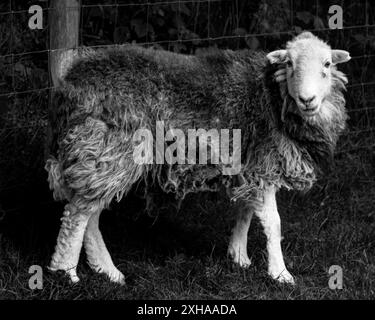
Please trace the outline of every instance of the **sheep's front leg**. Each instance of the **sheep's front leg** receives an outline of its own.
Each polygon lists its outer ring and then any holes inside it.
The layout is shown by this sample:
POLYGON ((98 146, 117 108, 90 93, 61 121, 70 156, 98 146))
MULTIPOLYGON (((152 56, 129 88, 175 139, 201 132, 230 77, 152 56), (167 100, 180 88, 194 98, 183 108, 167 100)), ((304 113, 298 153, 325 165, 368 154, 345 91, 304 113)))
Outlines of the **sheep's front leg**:
POLYGON ((247 251, 247 246, 248 232, 251 221, 253 215, 253 211, 249 207, 245 206, 240 208, 238 212, 236 224, 232 231, 228 249, 228 254, 233 258, 233 262, 244 268, 248 268, 251 264, 251 261, 248 256, 247 251))
POLYGON ((85 208, 80 208, 72 202, 65 206, 65 210, 61 219, 62 223, 57 240, 57 243, 55 249, 55 253, 53 254, 49 269, 53 271, 62 270, 66 272, 72 282, 75 283, 79 281, 76 270, 82 245, 83 238, 88 220, 90 216, 90 211, 85 210, 85 208))
POLYGON ((281 248, 281 228, 280 217, 277 209, 276 198, 276 191, 274 187, 270 187, 264 192, 264 196, 262 208, 256 212, 264 229, 265 234, 267 238, 268 264, 268 272, 271 277, 282 283, 294 284, 294 280, 292 276, 287 270, 285 265, 281 248))
POLYGON ((88 223, 84 237, 84 244, 87 257, 89 265, 95 272, 103 273, 107 275, 111 281, 121 284, 125 284, 125 279, 123 274, 114 266, 113 262, 104 242, 102 235, 99 229, 99 218, 102 210, 98 210, 92 214, 88 223))

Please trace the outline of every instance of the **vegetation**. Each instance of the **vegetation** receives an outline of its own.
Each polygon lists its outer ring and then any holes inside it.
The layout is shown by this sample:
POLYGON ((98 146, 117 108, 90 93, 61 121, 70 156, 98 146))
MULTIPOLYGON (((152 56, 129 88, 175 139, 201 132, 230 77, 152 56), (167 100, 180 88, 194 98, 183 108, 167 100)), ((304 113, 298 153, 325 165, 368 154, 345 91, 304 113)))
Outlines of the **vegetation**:
MULTIPOLYGON (((9 1, 2 1, 0 7, 0 299, 137 299, 141 298, 164 299, 214 299, 369 299, 375 297, 375 138, 375 110, 372 104, 375 100, 375 84, 361 85, 375 82, 374 56, 375 40, 374 27, 358 27, 365 24, 375 25, 375 7, 365 8, 365 1, 343 2, 345 30, 317 31, 318 36, 329 41, 335 47, 349 50, 354 59, 344 67, 350 81, 347 98, 350 117, 348 133, 341 139, 336 158, 336 168, 326 176, 306 195, 282 192, 278 198, 283 224, 283 247, 288 268, 297 278, 297 287, 281 286, 269 280, 265 273, 265 242, 259 224, 251 225, 249 251, 253 264, 249 270, 241 270, 232 266, 226 256, 226 247, 233 218, 228 205, 220 195, 206 194, 185 199, 178 213, 173 207, 162 207, 148 215, 142 212, 146 204, 137 197, 136 191, 103 215, 103 234, 115 262, 127 278, 127 287, 116 287, 80 264, 79 272, 82 282, 72 287, 62 276, 49 273, 44 267, 44 289, 31 291, 28 286, 28 269, 32 264, 48 265, 59 227, 63 205, 53 202, 43 167, 48 103, 48 75, 48 41, 47 9, 45 11, 44 31, 32 31, 27 28, 28 8, 33 1, 16 1, 12 9, 22 11, 13 15, 1 14, 10 11, 9 1), (328 269, 333 264, 340 265, 344 272, 344 290, 333 291, 328 288, 328 269)), ((277 48, 290 38, 290 34, 305 29, 315 30, 328 28, 327 11, 332 1, 305 1, 290 8, 288 0, 226 1, 141 5, 144 0, 82 0, 81 43, 90 46, 129 42, 145 43, 153 41, 153 46, 184 53, 192 53, 209 46, 235 49, 246 48, 269 50, 277 48), (121 6, 132 2, 138 5, 121 6)), ((39 1, 40 5, 47 8, 47 1, 39 1)))

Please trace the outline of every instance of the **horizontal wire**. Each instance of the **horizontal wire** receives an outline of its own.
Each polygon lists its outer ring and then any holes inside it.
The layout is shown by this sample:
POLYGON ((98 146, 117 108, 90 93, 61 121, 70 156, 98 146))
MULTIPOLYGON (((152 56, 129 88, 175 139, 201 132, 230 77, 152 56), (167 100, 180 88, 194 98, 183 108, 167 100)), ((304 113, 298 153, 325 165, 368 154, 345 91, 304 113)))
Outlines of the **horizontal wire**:
POLYGON ((361 86, 370 86, 375 85, 375 81, 373 82, 364 82, 352 84, 346 86, 346 88, 351 88, 361 86))
MULTIPOLYGON (((34 89, 33 89, 22 91, 15 91, 7 93, 4 93, 0 94, 0 97, 8 97, 16 95, 20 95, 30 93, 43 91, 53 89, 57 89, 58 87, 51 86, 49 87, 34 89)), ((345 87, 348 88, 363 87, 367 86, 371 86, 375 85, 375 81, 373 82, 365 82, 348 85, 345 87)), ((367 107, 369 108, 349 109, 350 110, 356 111, 363 110, 370 110, 375 109, 372 107, 367 107)))
MULTIPOLYGON (((40 123, 32 124, 33 125, 17 126, 10 126, 4 127, 0 129, 0 133, 4 132, 5 131, 9 131, 17 129, 21 129, 32 128, 43 127, 46 125, 45 121, 47 120, 41 120, 40 123)), ((375 126, 374 128, 366 129, 361 129, 351 130, 344 135, 356 134, 360 133, 375 132, 375 126)), ((363 110, 366 110, 364 107, 363 110)))
MULTIPOLYGON (((155 6, 160 5, 177 4, 200 3, 210 3, 225 2, 229 2, 232 0, 177 0, 172 1, 168 1, 146 2, 129 3, 111 4, 94 4, 80 5, 80 8, 84 8, 107 7, 111 7, 116 8, 120 7, 139 6, 155 6)), ((21 10, 15 10, 4 12, 0 12, 0 15, 5 15, 18 14, 29 13, 29 9, 23 9, 21 10)), ((71 10, 75 10, 78 8, 74 6, 68 6, 63 8, 66 9, 71 10)), ((44 11, 52 11, 56 9, 48 7, 49 8, 40 8, 44 11)))
POLYGON ((36 92, 44 91, 52 89, 53 89, 57 88, 55 87, 51 86, 53 87, 48 87, 36 89, 32 89, 23 91, 15 91, 13 92, 0 94, 0 97, 9 97, 11 96, 24 94, 36 92))
MULTIPOLYGON (((220 37, 210 38, 197 38, 191 39, 171 40, 167 40, 151 42, 144 42, 134 43, 134 44, 145 46, 143 45, 164 44, 169 44, 185 42, 202 41, 213 41, 217 40, 237 38, 247 37, 254 36, 250 34, 245 35, 227 36, 220 37)), ((0 54, 0 59, 4 59, 14 57, 18 57, 26 55, 30 55, 34 54, 55 52, 60 51, 71 50, 67 48, 58 48, 56 49, 47 49, 31 51, 1 55, 0 54)), ((125 43, 121 44, 114 44, 100 45, 84 46, 80 46, 70 49, 89 48, 105 48, 133 44, 133 43, 125 43)), ((356 59, 369 58, 374 58, 375 54, 364 54, 366 55, 352 56, 351 58, 352 60, 356 59)))
POLYGON ((357 146, 349 149, 342 150, 338 150, 335 154, 339 154, 351 152, 356 151, 359 149, 371 149, 375 148, 375 144, 371 145, 361 146, 357 146))
POLYGON ((370 110, 375 110, 375 106, 373 107, 367 107, 359 108, 347 109, 348 112, 356 112, 370 110))
MULTIPOLYGON (((234 39, 239 39, 251 37, 260 37, 286 35, 295 33, 295 31, 282 31, 278 32, 260 33, 240 35, 231 35, 215 37, 210 37, 194 39, 166 40, 160 41, 136 43, 139 45, 154 45, 179 43, 197 41, 214 41, 234 39)), ((231 0, 180 0, 178 1, 163 1, 138 3, 116 4, 103 4, 81 5, 81 8, 110 7, 118 8, 119 7, 159 5, 197 3, 206 3, 225 2, 231 0)), ((54 52, 67 50, 67 48, 59 48, 57 49, 52 49, 38 50, 26 52, 1 55, 0 58, 13 58, 28 55, 54 52)), ((8 93, 0 94, 0 97, 7 96, 7 97, 11 96, 45 91, 46 90, 54 89, 55 87, 50 86, 45 88, 33 89, 22 91, 15 91, 8 93)), ((351 84, 346 87, 348 88, 362 87, 375 85, 375 82, 360 82, 362 83, 351 84)), ((366 25, 351 26, 345 27, 341 30, 351 30, 365 28, 373 28, 375 25, 366 25)), ((29 13, 29 10, 14 10, 7 12, 0 12, 0 16, 9 14, 12 15, 14 14, 29 13)), ((43 124, 37 124, 33 125, 3 128, 5 130, 33 127, 39 127, 43 124)), ((370 110, 374 110, 375 106, 366 108, 349 109, 348 112, 357 112, 370 110)), ((102 45, 84 46, 82 47, 97 48, 104 48, 114 46, 118 46, 118 44, 109 44, 107 45, 102 45)), ((359 148, 374 148, 375 145, 371 146, 361 146, 347 150, 337 151, 340 153, 354 151, 359 148)), ((351 57, 353 59, 370 58, 375 57, 375 54, 366 54, 364 55, 351 57)), ((318 32, 331 31, 336 31, 329 28, 321 28, 319 29, 311 29, 306 31, 318 32)), ((352 131, 348 134, 356 134, 364 132, 374 132, 374 129, 366 129, 362 130, 352 131)), ((53 10, 56 8, 42 8, 43 11, 48 11, 53 10)), ((67 7, 66 9, 76 10, 78 7, 67 7)))
POLYGON ((375 54, 367 54, 363 55, 357 56, 352 56, 351 58, 352 60, 356 59, 367 58, 371 58, 375 57, 375 54))
MULTIPOLYGON (((283 34, 293 34, 295 31, 281 31, 279 32, 262 33, 258 33, 239 35, 230 35, 214 37, 210 37, 189 39, 167 40, 156 41, 150 42, 139 42, 134 44, 141 45, 148 45, 169 44, 185 42, 202 41, 213 41, 235 39, 240 39, 244 38, 252 37, 273 36, 283 34)), ((4 58, 15 57, 40 53, 55 52, 69 50, 69 48, 58 48, 54 49, 47 49, 31 51, 25 52, 0 55, 0 58, 4 58)), ((122 44, 109 44, 103 45, 79 46, 73 49, 82 48, 104 48, 124 45, 127 44, 132 44, 130 43, 124 43, 122 44)), ((375 57, 375 54, 366 54, 365 55, 355 56, 351 58, 353 59, 366 58, 375 57)), ((313 31, 317 32, 322 31, 336 31, 329 28, 323 29, 312 29, 306 31, 313 31)), ((364 25, 359 26, 346 27, 345 29, 360 28, 365 28, 370 26, 364 25)), ((371 27, 375 27, 375 25, 370 25, 371 27)))

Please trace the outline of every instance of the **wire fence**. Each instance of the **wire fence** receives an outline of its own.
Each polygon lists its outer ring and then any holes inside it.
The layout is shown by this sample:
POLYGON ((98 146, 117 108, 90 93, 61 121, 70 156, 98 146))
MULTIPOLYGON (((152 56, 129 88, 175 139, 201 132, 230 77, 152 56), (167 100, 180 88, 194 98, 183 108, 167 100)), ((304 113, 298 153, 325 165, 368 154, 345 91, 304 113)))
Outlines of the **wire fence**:
MULTIPOLYGON (((362 149, 373 150, 375 145, 369 142, 375 133, 375 7, 370 0, 356 1, 331 1, 259 0, 255 1, 237 0, 210 0, 146 1, 108 0, 94 1, 81 0, 80 44, 92 48, 104 47, 124 43, 137 43, 182 53, 194 53, 199 49, 212 46, 233 49, 248 48, 256 50, 270 50, 281 47, 292 36, 303 30, 309 30, 326 40, 333 46, 351 51, 352 61, 341 68, 348 76, 350 81, 347 94, 347 106, 350 117, 350 128, 338 150, 339 153, 351 152, 362 149), (343 28, 331 30, 328 26, 328 8, 333 4, 342 6, 344 15, 343 28)), ((21 2, 10 0, 0 4, 0 114, 2 118, 0 130, 0 143, 4 142, 8 149, 14 145, 19 146, 19 131, 24 131, 23 139, 42 153, 40 142, 35 136, 43 134, 36 129, 46 126, 46 113, 49 91, 53 88, 49 73, 49 56, 51 51, 62 50, 67 48, 51 50, 48 29, 48 17, 52 9, 48 1, 27 1, 21 2), (29 7, 34 4, 41 5, 43 13, 43 30, 32 30, 28 29, 29 7)), ((11 154, 8 150, 6 159, 0 156, 0 165, 9 161, 11 154)), ((15 181, 7 182, 6 188, 19 185, 15 177, 15 181)), ((31 154, 26 154, 26 159, 21 165, 27 166, 31 154)))

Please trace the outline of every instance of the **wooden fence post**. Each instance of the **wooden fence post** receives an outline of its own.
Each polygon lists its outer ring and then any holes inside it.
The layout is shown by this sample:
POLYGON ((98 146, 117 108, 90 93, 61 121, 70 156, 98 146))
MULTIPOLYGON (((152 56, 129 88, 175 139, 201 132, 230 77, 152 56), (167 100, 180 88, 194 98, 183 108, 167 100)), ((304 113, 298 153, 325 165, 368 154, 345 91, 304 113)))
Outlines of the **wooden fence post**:
POLYGON ((70 61, 72 58, 70 49, 76 48, 79 44, 80 11, 80 0, 50 0, 49 24, 50 30, 49 34, 50 36, 50 71, 53 87, 58 87, 66 65, 66 61, 70 61))
MULTIPOLYGON (((49 57, 49 67, 50 77, 53 87, 57 87, 59 86, 68 66, 70 65, 74 57, 72 50, 79 45, 80 10, 80 0, 50 0, 49 23, 50 48, 49 57)), ((56 115, 56 111, 53 107, 53 90, 50 90, 49 95, 49 119, 50 123, 47 127, 44 156, 46 160, 52 151, 54 142, 52 126, 56 115)))

